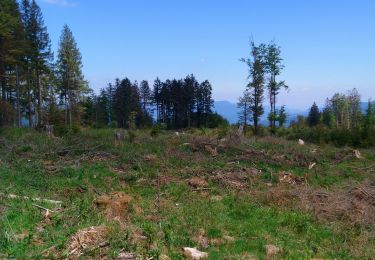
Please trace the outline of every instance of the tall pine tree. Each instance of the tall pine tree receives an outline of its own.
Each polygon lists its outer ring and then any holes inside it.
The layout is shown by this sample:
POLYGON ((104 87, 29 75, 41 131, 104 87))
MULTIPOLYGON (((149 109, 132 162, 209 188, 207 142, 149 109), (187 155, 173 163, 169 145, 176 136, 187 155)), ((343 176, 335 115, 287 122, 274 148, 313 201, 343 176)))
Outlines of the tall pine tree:
POLYGON ((245 126, 244 130, 248 124, 249 121, 251 121, 251 111, 250 107, 251 101, 250 94, 249 92, 245 90, 242 97, 240 97, 237 104, 237 108, 241 109, 240 110, 238 114, 238 122, 243 125, 245 126))
POLYGON ((314 102, 310 109, 309 114, 307 119, 308 121, 309 126, 312 127, 318 125, 320 121, 320 112, 318 107, 315 102, 314 102))
POLYGON ((82 99, 84 94, 88 92, 87 84, 82 73, 82 58, 76 42, 70 29, 67 25, 65 25, 60 38, 58 54, 57 67, 58 79, 59 81, 60 97, 65 107, 65 125, 72 128, 73 123, 80 123, 80 116, 81 108, 79 103, 82 99), (74 120, 72 117, 73 110, 75 115, 74 120))
MULTIPOLYGON (((20 112, 20 97, 19 70, 21 66, 21 61, 25 48, 23 38, 23 34, 24 30, 20 13, 19 6, 16 0, 2 0, 0 3, 0 91, 1 99, 0 104, 1 108, 0 115, 0 124, 10 124, 14 122, 14 107, 17 106, 17 112, 20 112)), ((19 116, 17 116, 19 126, 20 119, 20 113, 17 113, 19 116)))
POLYGON ((36 109, 35 120, 37 125, 41 125, 43 122, 43 110, 42 112, 43 102, 47 99, 49 82, 51 79, 51 70, 53 58, 53 54, 51 50, 51 45, 49 35, 46 26, 45 27, 42 13, 36 1, 23 0, 22 8, 23 12, 23 19, 25 30, 26 46, 26 63, 28 75, 29 116, 29 120, 35 121, 31 116, 33 108, 36 109), (32 98, 34 102, 30 102, 32 98))

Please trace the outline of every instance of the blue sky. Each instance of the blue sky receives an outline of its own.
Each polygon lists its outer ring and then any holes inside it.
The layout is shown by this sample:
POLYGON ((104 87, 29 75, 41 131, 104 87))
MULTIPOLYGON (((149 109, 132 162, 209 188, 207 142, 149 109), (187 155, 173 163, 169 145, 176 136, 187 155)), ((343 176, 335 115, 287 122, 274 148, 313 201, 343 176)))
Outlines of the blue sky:
POLYGON ((363 101, 375 96, 375 1, 371 0, 272 0, 233 0, 229 1, 209 0, 105 0, 37 0, 42 9, 55 52, 63 24, 67 24, 71 27, 83 56, 84 74, 90 83, 90 87, 97 91, 116 78, 128 77, 132 80, 149 80, 150 84, 158 76, 163 80, 167 78, 181 78, 192 72, 201 81, 207 79, 213 84, 215 100, 227 100, 235 102, 246 86, 247 68, 239 59, 249 54, 249 40, 252 36, 256 42, 268 42, 274 39, 281 47, 285 68, 279 79, 284 80, 290 87, 290 91, 281 94, 278 101, 280 105, 285 104, 291 108, 305 109, 315 101, 322 106, 325 99, 337 92, 344 92, 355 87, 361 92, 363 101))

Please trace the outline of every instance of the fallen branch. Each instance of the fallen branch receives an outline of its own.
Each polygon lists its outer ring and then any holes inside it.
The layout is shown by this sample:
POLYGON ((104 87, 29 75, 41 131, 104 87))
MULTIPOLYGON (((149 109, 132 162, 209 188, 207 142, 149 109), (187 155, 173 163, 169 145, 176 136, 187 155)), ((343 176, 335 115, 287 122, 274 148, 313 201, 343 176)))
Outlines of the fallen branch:
POLYGON ((192 189, 192 191, 200 191, 207 190, 211 190, 211 188, 195 188, 197 189, 192 189))
MULTIPOLYGON (((81 244, 82 250, 83 248, 84 253, 81 254, 86 254, 90 252, 94 251, 100 248, 109 246, 110 245, 109 241, 103 241, 105 242, 101 242, 99 245, 89 248, 84 248, 81 244)), ((77 250, 72 250, 75 251, 77 250)))
POLYGON ((93 147, 87 148, 82 148, 70 149, 66 149, 54 152, 57 154, 61 156, 65 156, 67 154, 71 152, 90 152, 95 150, 100 147, 104 145, 105 144, 100 144, 98 145, 93 147))
POLYGON ((361 167, 350 167, 351 169, 356 170, 361 170, 362 171, 369 170, 375 167, 375 165, 370 165, 370 166, 359 168, 361 167))
POLYGON ((8 194, 8 195, 0 193, 0 196, 3 196, 10 199, 23 199, 27 200, 38 201, 45 202, 53 204, 60 205, 64 202, 61 201, 53 200, 49 199, 37 198, 32 198, 25 196, 21 196, 13 194, 8 194))
POLYGON ((33 206, 46 211, 48 212, 52 212, 53 214, 54 211, 49 209, 36 204, 32 204, 32 206, 33 206))
POLYGON ((321 192, 315 192, 317 193, 313 194, 314 196, 327 197, 329 196, 329 194, 321 192))

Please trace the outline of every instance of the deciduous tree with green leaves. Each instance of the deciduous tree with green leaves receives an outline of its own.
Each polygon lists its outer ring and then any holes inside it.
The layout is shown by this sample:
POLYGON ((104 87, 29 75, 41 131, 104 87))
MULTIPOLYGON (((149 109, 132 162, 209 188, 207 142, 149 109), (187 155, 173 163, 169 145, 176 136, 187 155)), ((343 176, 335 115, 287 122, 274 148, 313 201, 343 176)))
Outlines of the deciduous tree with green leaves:
POLYGON ((281 57, 281 50, 279 46, 274 42, 269 43, 266 48, 265 63, 265 69, 269 77, 269 82, 268 80, 267 86, 270 104, 270 108, 271 110, 268 116, 270 123, 271 128, 276 128, 277 115, 276 106, 277 96, 281 89, 288 89, 288 87, 285 83, 285 81, 277 81, 276 77, 280 75, 284 67, 282 63, 283 59, 281 57))
POLYGON ((267 48, 265 44, 256 45, 253 40, 250 43, 251 50, 250 53, 250 57, 246 58, 242 58, 241 61, 245 63, 248 67, 248 79, 250 80, 247 86, 247 90, 249 93, 250 109, 252 113, 253 128, 254 134, 258 134, 259 130, 259 121, 261 116, 264 112, 263 104, 264 95, 265 75, 266 71, 265 60, 265 56, 267 48))

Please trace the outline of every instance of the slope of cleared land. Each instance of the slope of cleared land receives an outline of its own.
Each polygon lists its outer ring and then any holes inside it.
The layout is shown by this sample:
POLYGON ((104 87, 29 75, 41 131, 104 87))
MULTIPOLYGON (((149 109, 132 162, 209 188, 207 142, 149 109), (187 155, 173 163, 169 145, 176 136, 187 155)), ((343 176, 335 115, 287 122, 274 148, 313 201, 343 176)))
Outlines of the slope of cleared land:
POLYGON ((336 148, 329 146, 304 145, 272 137, 256 138, 239 137, 233 133, 225 134, 218 130, 192 130, 185 133, 163 132, 151 137, 150 131, 123 132, 123 139, 114 143, 114 130, 87 130, 64 137, 47 138, 46 134, 8 128, 0 134, 0 258, 16 257, 22 259, 40 258, 155 259, 179 259, 184 257, 183 247, 191 247, 207 253, 210 259, 308 259, 312 258, 339 259, 371 259, 375 254, 375 180, 373 170, 375 166, 374 150, 355 151, 349 148, 336 148))

